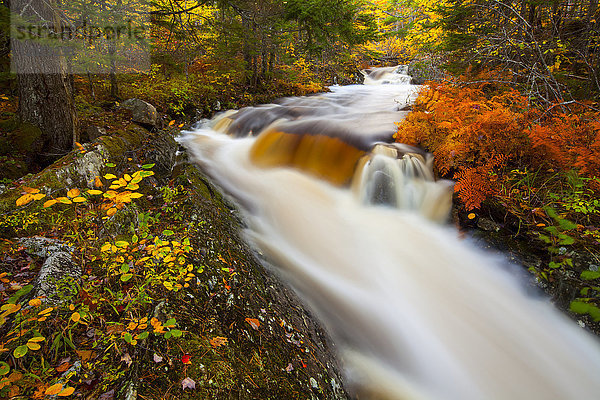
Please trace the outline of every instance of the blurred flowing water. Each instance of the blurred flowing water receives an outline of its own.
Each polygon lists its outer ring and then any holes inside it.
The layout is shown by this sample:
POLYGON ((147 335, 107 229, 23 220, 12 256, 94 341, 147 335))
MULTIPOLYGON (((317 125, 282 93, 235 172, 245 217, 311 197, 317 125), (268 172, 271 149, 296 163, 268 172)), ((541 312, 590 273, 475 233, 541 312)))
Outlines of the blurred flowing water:
POLYGON ((185 134, 183 140, 191 155, 216 182, 238 201, 248 222, 247 237, 292 287, 299 293, 329 331, 338 348, 350 388, 362 399, 600 399, 600 346, 597 340, 556 310, 547 299, 527 293, 522 277, 505 260, 485 253, 459 237, 455 229, 444 224, 451 207, 452 183, 433 179, 431 155, 411 147, 392 143, 396 125, 408 112, 403 110, 416 96, 417 87, 412 85, 404 67, 365 70, 365 85, 333 86, 330 92, 316 96, 283 99, 278 103, 227 112, 185 134))

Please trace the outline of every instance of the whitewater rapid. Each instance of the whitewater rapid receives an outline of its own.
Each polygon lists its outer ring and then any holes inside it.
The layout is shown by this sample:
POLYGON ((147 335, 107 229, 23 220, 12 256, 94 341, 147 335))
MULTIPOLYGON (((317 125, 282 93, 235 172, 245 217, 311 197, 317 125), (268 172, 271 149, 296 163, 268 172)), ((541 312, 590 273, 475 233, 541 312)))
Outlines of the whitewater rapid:
MULTIPOLYGON (((529 295, 522 282, 503 258, 489 255, 460 239, 455 229, 440 222, 447 211, 451 186, 422 172, 398 185, 389 160, 381 163, 381 184, 395 184, 394 197, 411 191, 410 202, 398 200, 394 205, 365 200, 365 189, 356 191, 356 184, 332 183, 318 174, 313 154, 308 162, 298 158, 297 152, 283 157, 268 147, 269 156, 282 165, 257 166, 256 134, 272 135, 272 142, 304 146, 298 135, 312 135, 310 149, 320 152, 318 158, 328 156, 322 149, 357 148, 363 164, 377 165, 368 146, 388 141, 406 112, 401 110, 415 98, 416 90, 398 70, 387 70, 367 78, 368 84, 332 88, 332 92, 313 97, 284 99, 280 104, 242 110, 243 116, 229 113, 186 133, 183 140, 193 159, 227 192, 237 200, 248 223, 247 238, 309 305, 336 342, 350 387, 362 398, 401 399, 590 399, 600 398, 600 346, 597 340, 556 310, 544 297, 529 295), (440 203, 442 214, 415 205, 415 199, 429 199, 431 208, 440 203)), ((426 157, 409 151, 408 158, 426 163, 426 157)), ((362 170, 354 175, 369 175, 362 170)))

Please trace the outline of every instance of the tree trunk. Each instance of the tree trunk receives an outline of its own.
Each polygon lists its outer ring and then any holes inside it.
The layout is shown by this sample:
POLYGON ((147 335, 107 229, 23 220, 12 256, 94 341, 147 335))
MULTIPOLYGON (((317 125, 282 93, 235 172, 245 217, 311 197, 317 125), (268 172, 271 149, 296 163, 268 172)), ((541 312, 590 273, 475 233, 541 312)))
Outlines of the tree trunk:
MULTIPOLYGON (((36 126, 42 132, 34 139, 32 151, 40 156, 39 161, 46 163, 64 155, 72 149, 74 141, 78 141, 78 130, 73 98, 73 87, 67 62, 60 48, 41 44, 39 40, 21 40, 30 34, 24 33, 12 37, 12 66, 17 75, 19 102, 19 115, 22 122, 36 126)), ((59 32, 58 16, 53 8, 54 1, 34 0, 13 0, 13 10, 29 19, 30 23, 44 28, 40 32, 59 32)))

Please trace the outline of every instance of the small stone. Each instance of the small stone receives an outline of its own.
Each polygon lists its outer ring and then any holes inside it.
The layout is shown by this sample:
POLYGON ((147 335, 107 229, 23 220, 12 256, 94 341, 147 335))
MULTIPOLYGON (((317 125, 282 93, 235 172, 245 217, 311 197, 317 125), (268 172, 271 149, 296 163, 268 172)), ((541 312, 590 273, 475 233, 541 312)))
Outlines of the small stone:
POLYGON ((319 387, 317 381, 312 377, 311 376, 310 381, 311 387, 315 389, 319 389, 317 388, 319 387))

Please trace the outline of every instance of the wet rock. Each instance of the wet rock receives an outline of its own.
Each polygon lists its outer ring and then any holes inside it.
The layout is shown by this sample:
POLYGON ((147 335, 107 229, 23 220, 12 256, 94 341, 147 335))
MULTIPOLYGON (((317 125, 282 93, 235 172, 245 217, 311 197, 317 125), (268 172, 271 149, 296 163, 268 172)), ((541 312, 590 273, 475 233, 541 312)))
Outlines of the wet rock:
POLYGON ((139 99, 133 98, 124 101, 120 105, 120 107, 130 110, 132 113, 132 120, 138 123, 148 125, 153 127, 157 125, 158 113, 155 107, 149 103, 139 99))
POLYGON ((42 266, 34 285, 35 296, 41 296, 53 301, 60 289, 59 284, 68 284, 79 281, 82 275, 81 268, 73 262, 72 255, 74 248, 59 241, 42 237, 20 238, 19 243, 25 248, 26 253, 39 257, 46 258, 42 266))

